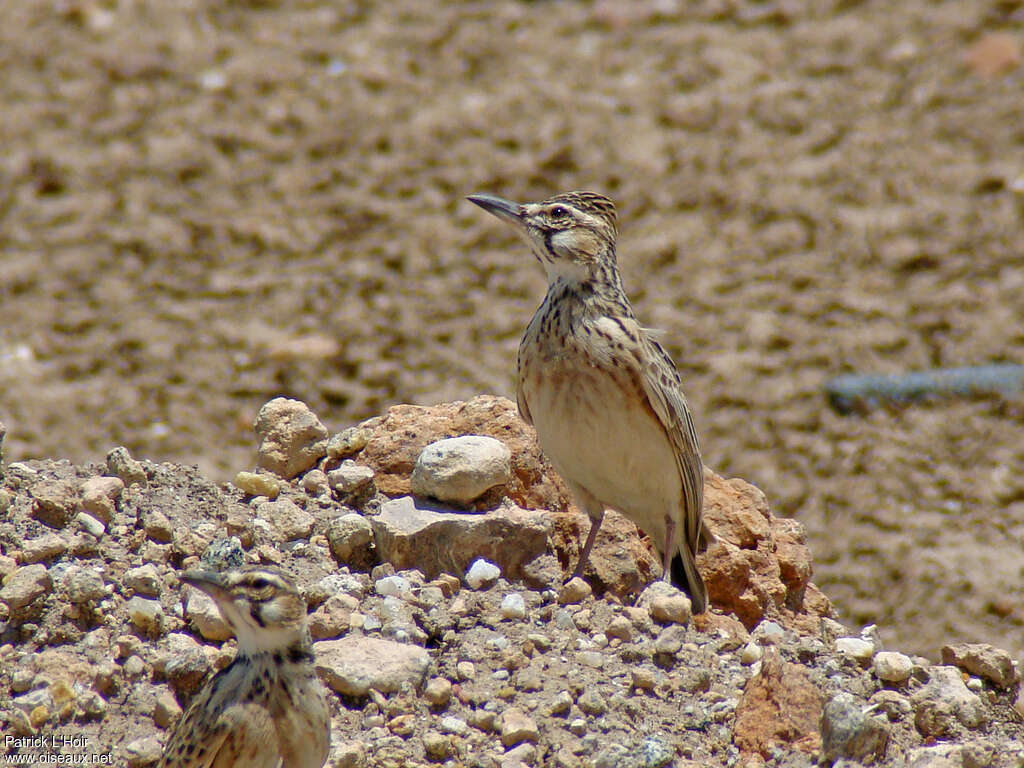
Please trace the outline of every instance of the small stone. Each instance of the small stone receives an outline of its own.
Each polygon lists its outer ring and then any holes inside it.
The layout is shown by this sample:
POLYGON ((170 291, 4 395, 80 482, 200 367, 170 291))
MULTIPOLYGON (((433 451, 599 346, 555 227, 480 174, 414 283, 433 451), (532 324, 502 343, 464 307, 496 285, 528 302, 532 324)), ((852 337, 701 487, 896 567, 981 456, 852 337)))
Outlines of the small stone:
POLYGON ((146 488, 148 484, 148 478, 141 463, 132 458, 127 448, 121 446, 113 449, 106 455, 106 465, 109 472, 118 477, 127 487, 136 484, 146 488))
POLYGON ((452 716, 444 716, 440 722, 440 729, 444 732, 459 735, 466 735, 469 731, 469 726, 465 721, 460 718, 452 716))
POLYGON ((502 712, 502 719, 500 736, 502 744, 508 748, 524 741, 537 742, 539 738, 539 731, 534 720, 518 708, 511 707, 502 712))
POLYGON ((846 637, 842 637, 835 640, 835 648, 838 653, 848 656, 858 662, 860 665, 865 666, 870 663, 875 653, 875 648, 873 643, 862 638, 846 637))
POLYGON ((474 679, 476 674, 475 665, 470 661, 459 661, 456 666, 456 672, 459 679, 463 681, 474 679))
POLYGON ((525 618, 527 614, 526 602, 520 593, 509 593, 503 599, 499 609, 503 618, 513 620, 521 620, 525 618))
POLYGON ((173 528, 169 520, 163 512, 152 508, 143 515, 143 527, 146 533, 147 537, 157 542, 168 543, 173 540, 174 532, 173 528))
POLYGON ((221 614, 214 600, 202 590, 190 586, 185 606, 185 617, 189 620, 204 639, 214 642, 222 642, 232 637, 234 633, 230 626, 221 614))
POLYGON ((328 481, 331 488, 342 498, 357 496, 371 488, 375 475, 374 470, 370 467, 358 464, 352 460, 344 460, 340 466, 327 474, 328 481))
POLYGON ((573 702, 572 696, 568 692, 563 690, 556 694, 549 705, 548 710, 549 714, 554 715, 566 715, 571 709, 573 702))
POLYGON ((163 582, 156 568, 150 563, 136 568, 128 569, 122 578, 122 583, 137 594, 153 597, 158 597, 163 587, 163 582))
POLYGON ((58 529, 63 528, 71 521, 78 511, 78 497, 77 490, 70 482, 53 482, 39 483, 31 488, 31 494, 33 499, 31 516, 50 527, 58 529))
POLYGON ((873 660, 873 672, 878 679, 888 683, 899 684, 908 680, 913 670, 913 661, 907 655, 897 652, 883 651, 876 654, 873 660))
POLYGON ((501 575, 501 571, 498 566, 483 558, 478 558, 472 562, 465 575, 465 580, 468 586, 473 589, 479 589, 495 582, 501 575))
POLYGON ((126 603, 126 610, 132 623, 140 632, 153 636, 157 636, 162 632, 164 615, 160 601, 134 596, 126 603))
POLYGON ((578 698, 576 703, 582 712, 593 716, 597 716, 603 714, 607 711, 608 706, 604 698, 593 688, 587 688, 578 698))
POLYGON ((347 565, 359 570, 365 570, 375 561, 374 548, 374 537, 372 525, 363 515, 351 513, 332 519, 328 526, 327 536, 332 554, 339 564, 347 565))
POLYGON ((655 653, 663 655, 673 656, 680 651, 685 641, 685 630, 682 625, 674 624, 667 627, 655 637, 654 646, 655 653))
POLYGON ((592 594, 592 590, 590 586, 586 581, 579 577, 573 577, 568 582, 563 585, 558 594, 558 602, 563 605, 580 603, 592 594))
POLYGON ((946 665, 953 665, 963 669, 969 673, 981 677, 1002 688, 1009 688, 1019 681, 1020 677, 1013 664, 1012 658, 1008 652, 986 644, 964 644, 945 645, 942 649, 942 662, 946 665))
POLYGON ((334 459, 345 458, 363 450, 373 436, 373 429, 364 423, 359 425, 352 426, 332 436, 328 442, 327 451, 328 456, 334 459))
POLYGON ((662 768, 671 764, 675 758, 675 749, 668 740, 659 736, 647 736, 643 741, 640 748, 643 768, 662 768))
POLYGON ((245 471, 239 471, 234 478, 233 484, 247 495, 252 497, 263 496, 270 500, 276 499, 280 492, 280 482, 277 478, 270 474, 245 471))
POLYGON ((666 623, 687 624, 692 616, 691 600, 683 594, 658 596, 651 600, 650 609, 652 618, 660 622, 666 623))
POLYGON ((988 716, 981 698, 967 688, 957 667, 949 666, 935 666, 929 670, 931 678, 927 685, 915 692, 911 698, 911 703, 915 711, 915 723, 919 731, 926 737, 937 738, 949 733, 957 720, 966 727, 972 729, 980 727, 988 721, 988 716))
POLYGON ((395 575, 379 578, 374 585, 375 592, 379 595, 384 596, 391 596, 406 599, 412 596, 412 588, 409 580, 401 576, 395 575))
POLYGON ((447 759, 453 752, 452 742, 450 737, 433 731, 428 731, 423 735, 422 740, 426 756, 433 761, 441 761, 447 759))
POLYGON ((296 400, 280 397, 267 402, 260 410, 254 423, 254 428, 260 440, 258 451, 258 465, 287 480, 311 468, 326 454, 328 432, 306 404, 296 400))
POLYGON ((600 669, 605 665, 606 660, 603 654, 598 651, 589 650, 580 652, 577 657, 580 663, 591 668, 600 669))
POLYGON ((271 523, 284 541, 290 541, 309 538, 315 524, 315 518, 308 512, 289 499, 279 499, 265 502, 257 506, 257 515, 271 523))
POLYGON ((233 535, 216 539, 210 542, 200 559, 201 566, 210 571, 220 572, 238 568, 245 563, 245 553, 239 539, 233 535))
POLYGON ((116 509, 116 501, 120 498, 125 486, 123 481, 118 477, 97 476, 84 481, 80 490, 82 507, 87 511, 105 524, 109 524, 116 509))
POLYGON ((410 478, 411 490, 414 495, 462 504, 469 504, 492 488, 507 484, 511 476, 511 453, 504 443, 492 437, 471 435, 438 440, 426 446, 419 455, 410 478))
POLYGON ((879 719, 868 715, 851 694, 843 692, 838 694, 826 704, 821 717, 822 751, 826 761, 833 762, 841 758, 847 758, 858 761, 883 757, 889 737, 889 724, 879 719))
POLYGON ((763 653, 763 648, 757 643, 752 641, 745 645, 740 654, 740 662, 747 667, 761 660, 763 653))
POLYGON ((65 577, 64 585, 70 602, 77 605, 89 604, 100 601, 107 595, 105 582, 101 574, 92 568, 74 566, 68 570, 65 577))
POLYGON ((197 691, 211 668, 210 659, 199 644, 190 636, 183 633, 173 633, 167 636, 167 655, 161 659, 165 677, 174 690, 187 696, 197 691))
POLYGON ((424 697, 433 708, 442 709, 448 705, 451 697, 453 687, 451 682, 445 678, 441 677, 435 677, 428 682, 424 689, 424 697))
POLYGON ((403 714, 395 717, 387 722, 387 728, 396 735, 404 737, 412 734, 415 727, 416 716, 413 714, 403 714))
POLYGON ((631 686, 639 690, 650 691, 655 688, 657 681, 656 673, 651 669, 647 667, 637 667, 632 669, 631 678, 631 686))
POLYGON ((314 496, 318 496, 327 493, 331 487, 326 473, 319 469, 312 469, 305 474, 302 479, 302 487, 308 493, 314 496))
POLYGON ((26 564, 35 563, 53 559, 65 553, 68 548, 68 543, 63 536, 55 533, 48 533, 41 536, 24 541, 22 545, 22 554, 21 561, 26 564))
POLYGON ((102 520, 92 515, 85 512, 80 512, 75 516, 75 520, 82 529, 97 539, 102 537, 106 530, 106 526, 102 520))
POLYGON ((44 564, 33 564, 20 567, 9 576, 0 592, 0 601, 6 603, 11 610, 15 611, 28 605, 52 589, 52 580, 44 564))
POLYGON ((162 748, 160 741, 154 735, 130 741, 124 748, 124 755, 128 768, 141 768, 155 764, 161 758, 162 748))
POLYGON ((632 638, 633 632, 633 623, 626 617, 622 615, 613 617, 605 630, 605 635, 611 638, 617 638, 625 642, 629 642, 632 638))
POLYGON ((182 714, 182 709, 173 694, 168 690, 164 689, 159 693, 157 697, 153 715, 154 720, 158 726, 164 729, 168 729, 176 723, 182 714))
POLYGON ((583 736, 587 731, 587 726, 585 718, 575 718, 570 722, 569 727, 570 732, 578 736, 583 736))

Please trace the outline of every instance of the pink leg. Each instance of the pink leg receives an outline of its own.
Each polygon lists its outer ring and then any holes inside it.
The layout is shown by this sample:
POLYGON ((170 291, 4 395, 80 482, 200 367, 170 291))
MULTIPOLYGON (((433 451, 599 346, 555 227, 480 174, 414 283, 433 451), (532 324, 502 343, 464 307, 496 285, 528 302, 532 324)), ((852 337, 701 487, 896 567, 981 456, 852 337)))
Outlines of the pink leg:
POLYGON ((667 582, 670 581, 670 564, 677 548, 675 544, 675 532, 676 524, 674 518, 670 515, 666 514, 665 518, 666 528, 666 540, 663 557, 663 571, 662 580, 667 582))
POLYGON ((573 573, 573 577, 581 577, 585 566, 587 562, 603 519, 604 510, 600 508, 599 513, 596 517, 591 516, 591 527, 581 553, 576 567, 573 573))

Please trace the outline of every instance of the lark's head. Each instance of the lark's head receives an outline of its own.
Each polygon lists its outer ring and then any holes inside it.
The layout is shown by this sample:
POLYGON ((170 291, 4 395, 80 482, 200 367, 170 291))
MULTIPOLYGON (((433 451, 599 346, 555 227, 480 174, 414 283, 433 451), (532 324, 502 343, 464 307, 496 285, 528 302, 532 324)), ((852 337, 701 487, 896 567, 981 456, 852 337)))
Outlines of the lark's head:
POLYGON ((614 204, 606 197, 595 192, 578 191, 558 195, 542 202, 518 204, 489 194, 478 194, 467 197, 470 201, 513 226, 526 241, 533 253, 545 268, 550 283, 559 277, 580 282, 593 278, 597 273, 615 265, 615 243, 617 232, 617 218, 614 204))
POLYGON ((306 604, 295 585, 279 570, 262 566, 250 566, 241 569, 222 572, 191 570, 180 575, 181 581, 205 592, 216 602, 221 614, 231 627, 238 640, 240 654, 247 654, 287 649, 307 637, 306 620, 306 604))

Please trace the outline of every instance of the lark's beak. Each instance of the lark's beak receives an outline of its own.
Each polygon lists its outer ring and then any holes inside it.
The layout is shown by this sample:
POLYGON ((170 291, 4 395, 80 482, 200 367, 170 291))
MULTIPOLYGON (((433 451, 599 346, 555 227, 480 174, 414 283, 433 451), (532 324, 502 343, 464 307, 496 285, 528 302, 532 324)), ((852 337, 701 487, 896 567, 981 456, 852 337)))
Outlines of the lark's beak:
POLYGON ((520 204, 489 194, 475 194, 467 197, 467 199, 500 219, 514 225, 521 225, 522 221, 523 210, 520 204))
POLYGON ((216 572, 200 570, 190 570, 180 575, 179 580, 201 590, 216 600, 222 599, 229 600, 229 592, 225 586, 222 575, 216 572))

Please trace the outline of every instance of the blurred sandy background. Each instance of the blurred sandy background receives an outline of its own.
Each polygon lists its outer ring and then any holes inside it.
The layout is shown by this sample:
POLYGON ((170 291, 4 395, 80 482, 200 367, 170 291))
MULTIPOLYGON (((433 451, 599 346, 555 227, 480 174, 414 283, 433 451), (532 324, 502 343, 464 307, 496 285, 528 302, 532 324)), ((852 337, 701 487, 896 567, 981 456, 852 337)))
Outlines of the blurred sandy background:
POLYGON ((278 393, 301 398, 335 431, 397 402, 432 403, 486 392, 511 395, 517 341, 544 289, 540 271, 512 233, 463 199, 480 190, 528 200, 575 188, 602 190, 619 202, 623 279, 644 324, 664 329, 696 414, 707 465, 761 485, 778 511, 807 525, 820 584, 850 624, 880 622, 885 642, 935 657, 944 639, 981 640, 1022 652, 1024 558, 1024 398, 950 402, 844 418, 828 410, 822 382, 843 371, 879 372, 1024 359, 1024 122, 1021 117, 1024 5, 1014 0, 811 1, 463 2, 400 0, 391 3, 6 0, 0 10, 0 419, 8 424, 7 458, 48 457, 97 462, 117 443, 143 458, 194 463, 221 480, 254 462, 251 422, 259 405, 278 393))

